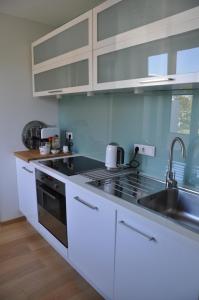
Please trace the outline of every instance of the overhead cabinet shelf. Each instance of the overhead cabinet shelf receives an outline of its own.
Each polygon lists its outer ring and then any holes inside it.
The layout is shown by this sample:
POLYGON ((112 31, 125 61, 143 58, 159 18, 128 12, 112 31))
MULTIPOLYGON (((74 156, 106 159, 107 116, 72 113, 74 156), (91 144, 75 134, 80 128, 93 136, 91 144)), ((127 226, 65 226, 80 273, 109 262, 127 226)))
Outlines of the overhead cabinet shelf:
POLYGON ((199 5, 198 0, 153 0, 149 1, 143 0, 108 0, 94 9, 50 33, 32 44, 33 92, 34 96, 42 96, 53 94, 78 93, 92 91, 147 87, 172 86, 199 83, 199 5))

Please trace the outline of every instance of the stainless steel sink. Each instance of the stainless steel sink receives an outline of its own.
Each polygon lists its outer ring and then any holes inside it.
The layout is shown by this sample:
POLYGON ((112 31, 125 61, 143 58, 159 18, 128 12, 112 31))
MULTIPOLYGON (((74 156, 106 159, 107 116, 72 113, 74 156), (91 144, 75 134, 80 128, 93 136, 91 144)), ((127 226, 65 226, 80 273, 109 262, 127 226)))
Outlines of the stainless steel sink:
POLYGON ((199 233, 199 195, 192 193, 183 191, 183 190, 172 188, 174 189, 167 189, 159 192, 155 194, 151 195, 138 200, 138 203, 146 208, 157 212, 167 217, 171 218, 182 225, 186 226, 190 229, 199 233))

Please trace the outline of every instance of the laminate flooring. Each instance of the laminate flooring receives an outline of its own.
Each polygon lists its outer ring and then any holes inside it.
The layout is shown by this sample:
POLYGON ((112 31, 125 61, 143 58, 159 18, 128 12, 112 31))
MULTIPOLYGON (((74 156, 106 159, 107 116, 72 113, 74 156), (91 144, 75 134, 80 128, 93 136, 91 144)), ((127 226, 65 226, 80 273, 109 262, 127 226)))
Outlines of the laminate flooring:
POLYGON ((103 298, 76 272, 29 224, 25 220, 18 223, 4 225, 0 225, 0 300, 102 300, 103 298))

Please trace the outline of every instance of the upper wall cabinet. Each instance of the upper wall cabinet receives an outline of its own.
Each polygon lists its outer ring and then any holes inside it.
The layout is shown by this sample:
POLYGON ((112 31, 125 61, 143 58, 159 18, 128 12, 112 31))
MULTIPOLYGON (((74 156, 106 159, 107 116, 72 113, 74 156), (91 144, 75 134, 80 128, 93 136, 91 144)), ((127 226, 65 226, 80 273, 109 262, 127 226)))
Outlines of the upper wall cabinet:
POLYGON ((193 8, 197 7, 199 4, 198 0, 149 0, 109 0, 104 3, 98 6, 93 10, 94 33, 94 49, 98 48, 118 42, 127 39, 129 35, 129 32, 138 28, 149 24, 162 19, 166 18, 193 8))
POLYGON ((32 45, 32 59, 33 81, 33 92, 34 96, 42 96, 52 94, 59 94, 73 92, 80 92, 87 91, 92 89, 92 10, 86 13, 50 33, 36 41, 32 45))
POLYGON ((188 84, 199 83, 199 0, 108 0, 99 6, 41 38, 32 44, 33 96, 42 96, 103 90, 107 90, 143 87, 150 87, 155 88, 163 85, 174 86, 188 84))
POLYGON ((162 0, 158 1, 136 0, 132 1, 128 0, 113 1, 108 1, 94 9, 94 36, 93 73, 93 85, 95 90, 100 90, 130 88, 152 86, 190 83, 199 82, 199 65, 198 61, 199 53, 199 1, 180 0, 166 1, 162 0))
POLYGON ((92 52, 90 51, 77 56, 71 57, 67 59, 58 61, 43 68, 39 70, 33 71, 33 85, 34 89, 33 94, 35 96, 39 96, 54 95, 72 93, 86 92, 92 90, 92 52))

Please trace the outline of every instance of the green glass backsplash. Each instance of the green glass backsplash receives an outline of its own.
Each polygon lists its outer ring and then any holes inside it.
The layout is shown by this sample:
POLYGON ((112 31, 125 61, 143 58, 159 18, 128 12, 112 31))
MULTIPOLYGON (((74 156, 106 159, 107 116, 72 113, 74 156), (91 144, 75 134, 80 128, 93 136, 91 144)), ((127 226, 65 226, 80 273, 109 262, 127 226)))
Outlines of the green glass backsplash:
POLYGON ((82 154, 105 161, 105 155, 106 145, 111 142, 116 142, 125 149, 125 161, 127 164, 132 156, 134 143, 153 145, 157 148, 155 158, 138 155, 138 159, 141 163, 140 170, 149 175, 157 178, 164 179, 168 163, 169 148, 171 141, 175 136, 179 136, 184 140, 187 150, 187 157, 185 162, 181 157, 180 147, 176 144, 174 155, 174 168, 176 171, 176 177, 178 181, 187 185, 195 186, 199 186, 199 92, 196 91, 175 93, 173 96, 171 91, 168 92, 156 92, 145 94, 124 93, 120 94, 114 93, 110 94, 96 95, 92 97, 82 96, 65 96, 60 100, 59 113, 60 127, 63 133, 66 129, 73 132, 74 138, 74 150, 82 154))

